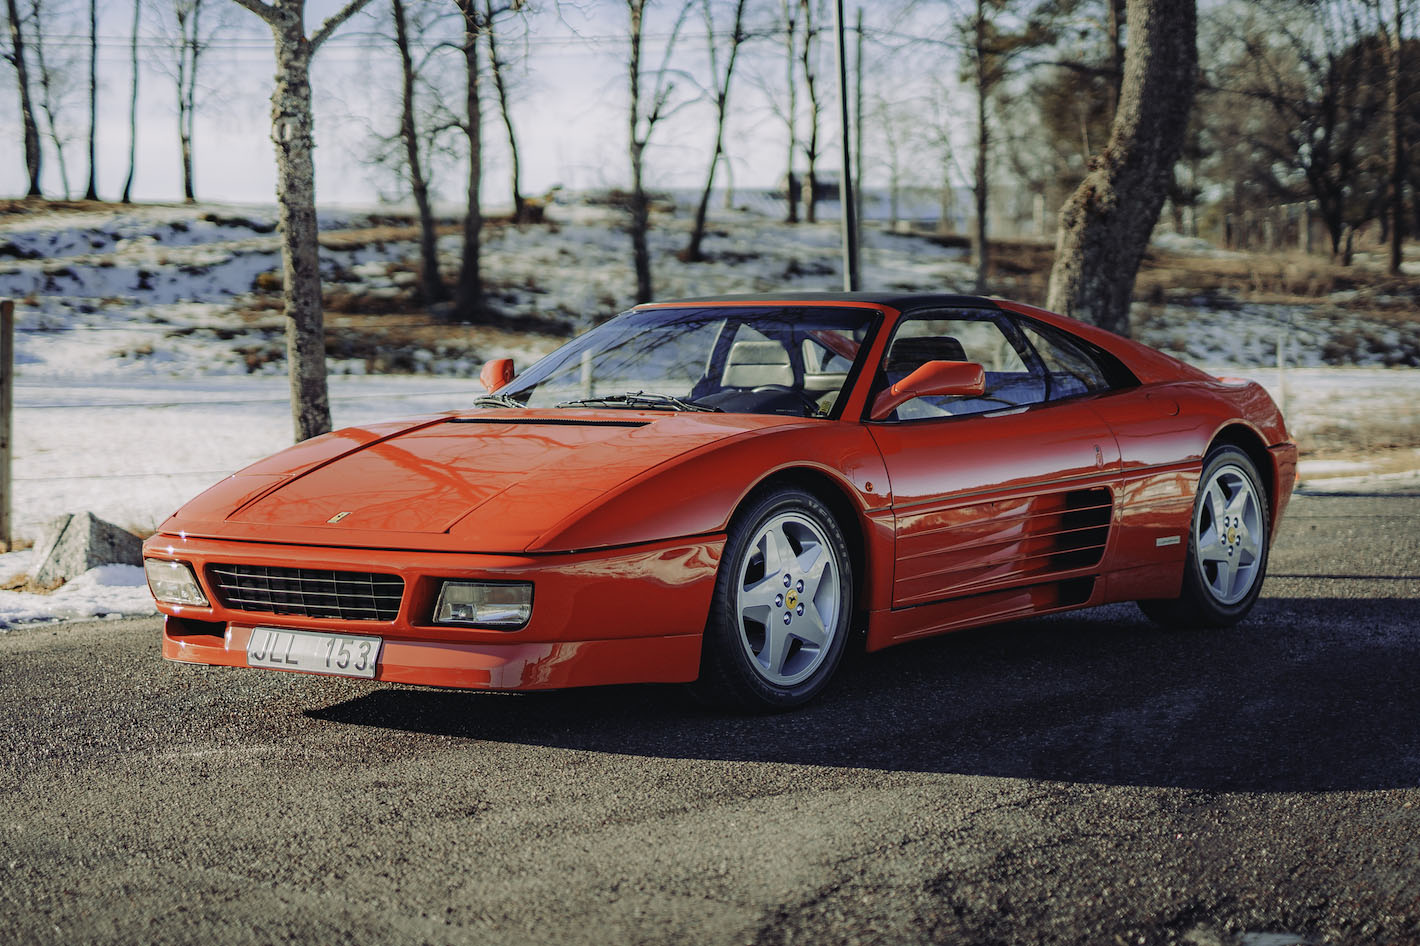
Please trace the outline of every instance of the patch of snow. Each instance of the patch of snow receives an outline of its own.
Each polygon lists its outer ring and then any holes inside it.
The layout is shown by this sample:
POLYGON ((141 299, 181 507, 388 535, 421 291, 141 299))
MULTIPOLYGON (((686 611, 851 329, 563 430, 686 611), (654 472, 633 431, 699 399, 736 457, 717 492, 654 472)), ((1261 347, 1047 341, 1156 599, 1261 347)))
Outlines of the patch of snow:
POLYGON ((1221 249, 1199 238, 1186 236, 1172 231, 1158 231, 1151 237, 1150 245, 1169 252, 1189 255, 1222 258, 1242 255, 1235 252, 1221 249))
POLYGON ((69 620, 99 617, 139 616, 157 613, 141 567, 129 565, 105 565, 91 569, 51 594, 35 594, 0 590, 0 629, 35 621, 69 620))

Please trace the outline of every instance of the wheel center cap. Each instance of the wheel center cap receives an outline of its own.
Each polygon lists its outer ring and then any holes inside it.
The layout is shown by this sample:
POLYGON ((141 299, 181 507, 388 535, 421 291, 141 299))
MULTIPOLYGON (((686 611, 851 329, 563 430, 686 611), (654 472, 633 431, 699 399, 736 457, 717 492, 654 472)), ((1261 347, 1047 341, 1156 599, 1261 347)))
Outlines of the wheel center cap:
POLYGON ((1227 542, 1234 545, 1237 541, 1237 531, 1235 527, 1230 527, 1227 534, 1227 542))
POLYGON ((796 607, 799 599, 797 591, 790 591, 786 597, 786 607, 791 610, 796 607))

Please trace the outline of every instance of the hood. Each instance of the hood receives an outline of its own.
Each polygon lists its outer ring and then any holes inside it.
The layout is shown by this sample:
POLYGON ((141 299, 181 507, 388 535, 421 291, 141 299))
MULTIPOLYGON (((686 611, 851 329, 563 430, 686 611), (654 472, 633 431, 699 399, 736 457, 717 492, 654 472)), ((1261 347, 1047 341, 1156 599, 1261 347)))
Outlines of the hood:
POLYGON ((238 473, 188 504, 163 526, 163 531, 215 537, 355 546, 442 549, 478 552, 519 552, 534 547, 540 535, 636 476, 713 442, 802 421, 796 418, 732 414, 560 410, 543 412, 490 410, 369 428, 353 428, 303 443, 238 473))

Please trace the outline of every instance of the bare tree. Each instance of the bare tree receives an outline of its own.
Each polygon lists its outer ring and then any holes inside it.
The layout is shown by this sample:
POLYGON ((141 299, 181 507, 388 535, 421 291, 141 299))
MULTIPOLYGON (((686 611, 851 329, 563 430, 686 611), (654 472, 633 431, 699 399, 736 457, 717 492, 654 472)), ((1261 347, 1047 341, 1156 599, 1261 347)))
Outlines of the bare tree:
POLYGON ((818 180, 816 170, 816 163, 819 156, 819 135, 822 104, 816 81, 817 57, 817 39, 821 28, 815 20, 819 12, 814 0, 799 0, 803 24, 803 40, 799 56, 804 79, 804 87, 809 107, 809 124, 808 137, 804 144, 806 167, 805 220, 809 223, 816 223, 816 207, 818 196, 818 180))
POLYGON ((909 153, 909 139, 916 120, 915 109, 879 96, 875 99, 870 115, 878 129, 873 139, 888 177, 889 217, 889 229, 896 232, 901 218, 901 201, 904 172, 912 159, 909 153))
POLYGON ((1182 150, 1194 97, 1197 63, 1195 0, 1128 0, 1126 10, 1128 37, 1120 99, 1108 144, 1094 159, 1091 170, 1061 211, 1061 224, 1047 302, 1050 308, 1127 336, 1129 329, 1128 316, 1137 270, 1172 179, 1174 165, 1182 150))
POLYGON ((1254 1, 1243 22, 1223 24, 1211 46, 1225 51, 1209 78, 1227 96, 1204 128, 1211 140, 1213 174, 1225 187, 1232 217, 1231 240, 1244 245, 1250 237, 1248 219, 1279 204, 1311 200, 1328 231, 1332 255, 1349 264, 1351 240, 1357 228, 1382 215, 1387 187, 1385 152, 1389 126, 1386 105, 1386 52, 1371 26, 1359 21, 1355 5, 1254 1))
POLYGON ((24 147, 26 166, 29 178, 29 188, 27 196, 34 197, 43 196, 40 186, 41 158, 39 135, 31 103, 21 22, 15 0, 7 0, 7 10, 12 48, 5 58, 15 68, 19 92, 21 113, 24 126, 24 147))
POLYGON ((644 17, 649 0, 626 0, 629 17, 629 49, 628 71, 630 94, 628 121, 628 145, 632 175, 632 190, 629 203, 634 262, 637 280, 637 303, 649 302, 653 295, 652 275, 647 235, 649 227, 649 200, 644 187, 644 154, 657 125, 675 111, 670 107, 673 85, 670 79, 670 61, 680 33, 692 5, 689 1, 682 6, 664 50, 661 66, 656 72, 648 106, 643 111, 642 100, 643 69, 641 65, 644 17))
POLYGON ((986 291, 989 269, 990 252, 988 240, 991 132, 990 104, 994 91, 1008 75, 1012 60, 1020 54, 1049 40, 1046 15, 1053 10, 1048 2, 1039 3, 1023 15, 1015 10, 1017 0, 974 0, 974 11, 965 24, 963 45, 967 58, 967 71, 976 92, 976 120, 977 140, 974 182, 975 210, 975 233, 973 241, 976 260, 975 290, 980 294, 986 291))
POLYGON ((85 200, 97 200, 96 175, 97 154, 96 143, 97 119, 97 96, 98 92, 97 73, 98 40, 97 33, 97 0, 89 0, 89 39, 90 47, 89 70, 89 126, 88 141, 89 161, 88 178, 85 200))
POLYGON ((508 73, 509 63, 500 53, 497 22, 501 14, 522 9, 521 0, 499 8, 490 0, 485 0, 485 29, 488 46, 491 76, 493 80, 501 116, 509 143, 511 191, 514 207, 514 220, 520 223, 531 221, 530 210, 521 191, 521 174, 519 145, 513 122, 510 104, 508 73))
POLYGON ((681 255, 682 260, 690 262, 703 260, 701 248, 715 175, 723 149, 724 130, 728 107, 730 88, 739 51, 746 38, 744 27, 744 14, 748 0, 735 0, 733 23, 728 54, 723 74, 718 70, 717 39, 711 0, 702 0, 702 8, 706 31, 708 55, 716 117, 714 144, 705 183, 697 209, 688 245, 681 255))
POLYGON ((1382 10, 1378 10, 1379 30, 1385 44, 1387 100, 1388 162, 1388 211, 1390 247, 1388 269, 1393 274, 1400 274, 1403 255, 1403 244, 1406 228, 1404 205, 1405 172, 1407 160, 1402 103, 1402 78, 1405 74, 1403 30, 1404 25, 1402 0, 1392 0, 1389 19, 1382 10))
POLYGON ((794 171, 798 144, 796 129, 797 100, 796 65, 796 0, 782 0, 782 12, 784 24, 786 59, 786 77, 787 105, 784 114, 788 134, 786 176, 786 193, 788 208, 786 222, 796 224, 799 220, 800 185, 794 171))
POLYGON ((173 8, 176 24, 173 46, 177 60, 174 75, 178 108, 178 126, 184 197, 189 204, 195 200, 193 145, 199 69, 208 39, 202 30, 202 15, 204 11, 204 0, 174 0, 173 8))
POLYGON ((420 140, 416 124, 415 73, 410 47, 407 23, 403 0, 391 0, 396 34, 396 43, 401 60, 402 86, 401 138, 404 144, 407 170, 420 221, 421 275, 421 289, 425 303, 441 301, 446 294, 439 271, 436 228, 430 204, 428 188, 419 151, 420 140))
POLYGON ((474 321, 485 313, 485 302, 481 271, 481 239, 482 215, 480 194, 482 178, 482 110, 480 94, 480 73, 478 48, 482 26, 477 0, 453 0, 464 18, 462 50, 465 59, 466 87, 465 117, 460 125, 468 141, 467 207, 464 222, 463 244, 460 271, 455 290, 454 317, 462 321, 474 321))
POLYGON ((130 43, 130 66, 131 72, 129 124, 130 138, 128 161, 128 168, 121 199, 122 203, 127 204, 131 203, 131 194, 136 165, 137 109, 139 86, 139 77, 138 44, 141 19, 141 0, 133 0, 133 16, 130 43))
POLYGON ((313 120, 309 74, 311 58, 338 27, 370 1, 350 0, 309 37, 305 33, 303 0, 233 0, 265 20, 273 33, 276 70, 272 100, 272 139, 275 146, 278 176, 277 190, 282 234, 286 331, 293 423, 297 442, 331 430, 325 358, 313 157, 313 120))
MULTIPOLYGON (((65 93, 62 73, 68 72, 46 57, 46 23, 49 16, 53 12, 43 0, 30 0, 30 19, 34 38, 33 47, 40 88, 39 103, 47 134, 53 147, 59 171, 62 195, 66 200, 72 195, 65 157, 66 136, 61 133, 60 114, 65 93)), ((58 16, 63 17, 67 11, 60 10, 58 16)))

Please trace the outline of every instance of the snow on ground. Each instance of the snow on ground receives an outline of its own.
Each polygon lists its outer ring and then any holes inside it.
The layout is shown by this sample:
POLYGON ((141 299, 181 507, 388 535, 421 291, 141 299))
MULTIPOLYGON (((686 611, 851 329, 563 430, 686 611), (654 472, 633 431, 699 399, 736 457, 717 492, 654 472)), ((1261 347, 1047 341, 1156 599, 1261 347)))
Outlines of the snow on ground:
MULTIPOLYGON (((45 621, 152 614, 156 613, 141 567, 129 565, 108 565, 94 568, 50 594, 34 594, 0 589, 0 631, 17 624, 45 621)), ((0 555, 0 583, 17 574, 24 574, 30 566, 29 550, 0 555)))
MULTIPOLYGON (((280 346, 280 319, 254 291, 280 263, 271 210, 202 206, 137 208, 119 213, 37 215, 0 222, 0 296, 19 299, 13 502, 16 536, 33 541, 44 520, 85 509, 137 531, 148 533, 183 502, 223 476, 290 443, 291 426, 280 346)), ((1420 370, 1377 367, 1419 348, 1416 328, 1322 305, 1270 306, 1200 303, 1147 307, 1135 323, 1136 336, 1220 374, 1254 377, 1283 405, 1298 441, 1324 456, 1302 463, 1307 487, 1401 480, 1420 463, 1417 450, 1356 450, 1357 446, 1416 446, 1420 370), (1276 370, 1278 338, 1285 338, 1286 371, 1276 370)), ((483 259, 493 301, 507 314, 558 318, 580 329, 630 305, 634 279, 620 215, 602 206, 554 206, 554 227, 490 227, 483 259)), ((704 242, 708 262, 684 264, 674 258, 687 239, 684 219, 661 220, 651 235, 658 297, 839 287, 837 224, 790 227, 756 216, 721 214, 704 242)), ((359 358, 332 360, 331 405, 337 427, 458 408, 480 393, 475 371, 486 358, 510 355, 521 368, 556 346, 558 339, 476 327, 438 328, 439 349, 420 349, 408 363, 418 374, 374 377, 359 358)), ((374 235, 338 240, 321 252, 328 287, 393 300, 412 285, 415 244, 376 233, 377 217, 323 213, 322 227, 374 235)), ((139 569, 114 567, 94 571, 47 596, 0 590, 0 628, 23 621, 153 611, 139 569)), ((973 273, 963 252, 908 235, 870 232, 863 254, 865 285, 892 290, 969 291, 973 273)), ((0 556, 0 585, 31 568, 28 551, 0 556)), ((445 237, 439 251, 449 274, 457 269, 459 240, 445 237)), ((1204 252, 1174 240, 1168 249, 1204 252)))

